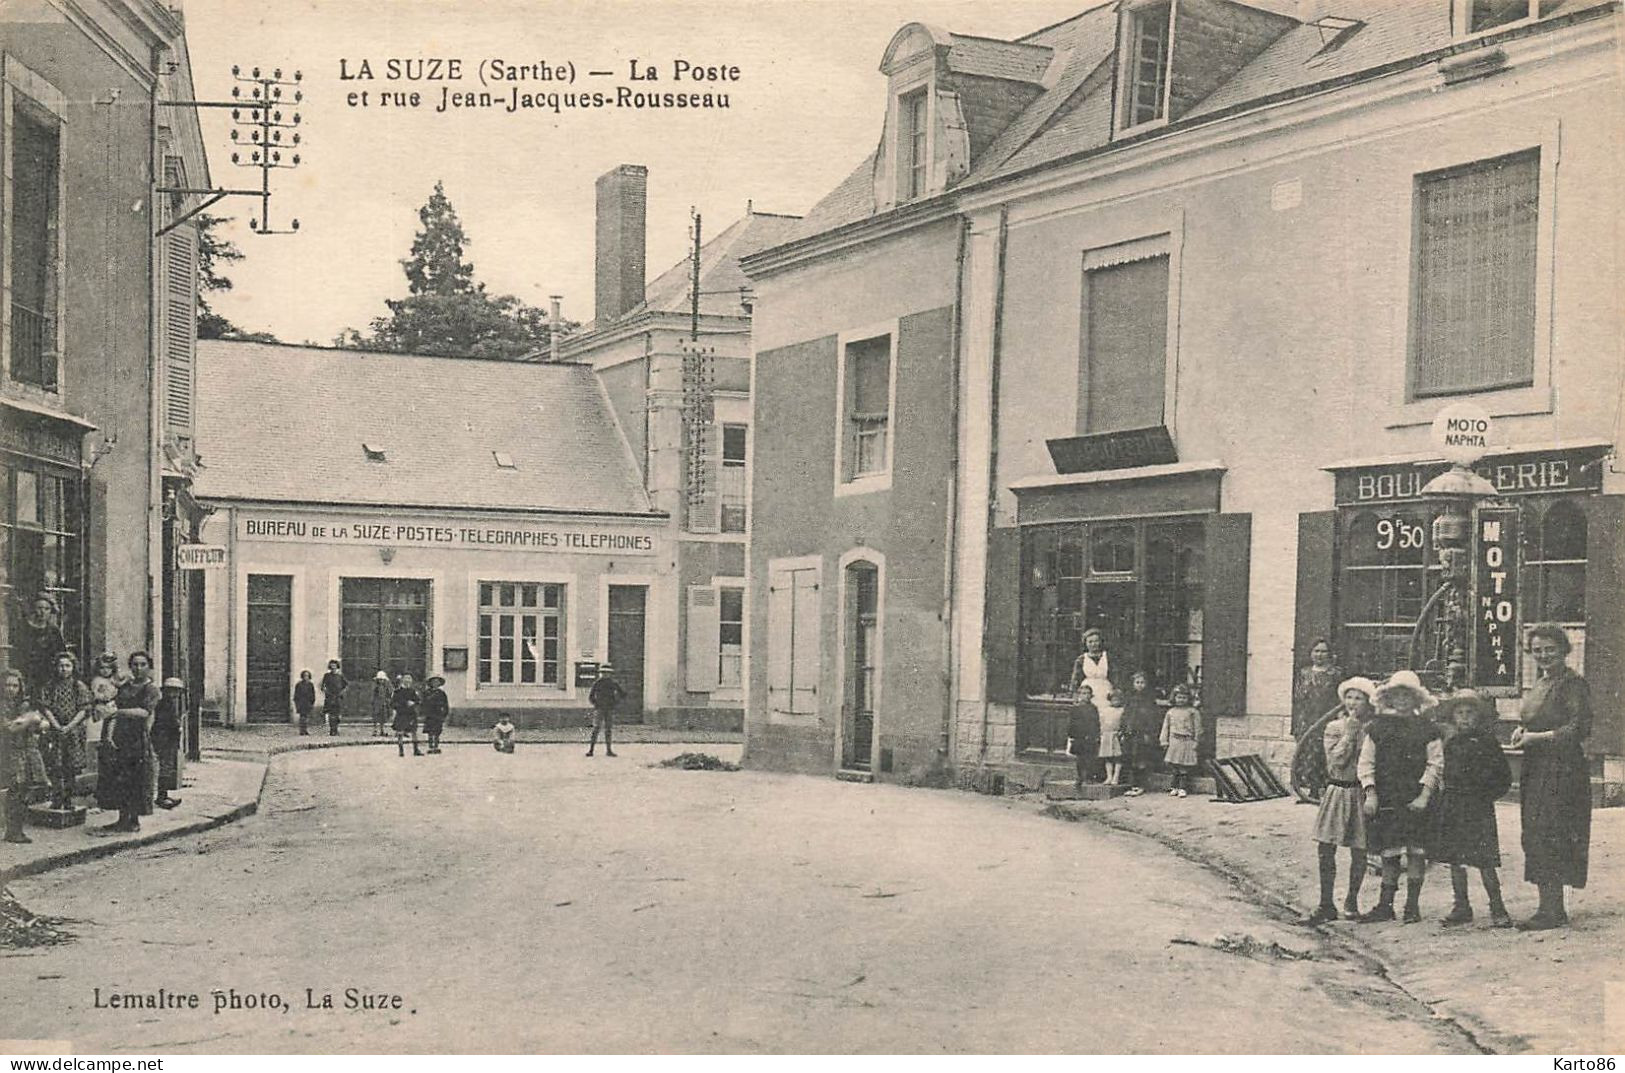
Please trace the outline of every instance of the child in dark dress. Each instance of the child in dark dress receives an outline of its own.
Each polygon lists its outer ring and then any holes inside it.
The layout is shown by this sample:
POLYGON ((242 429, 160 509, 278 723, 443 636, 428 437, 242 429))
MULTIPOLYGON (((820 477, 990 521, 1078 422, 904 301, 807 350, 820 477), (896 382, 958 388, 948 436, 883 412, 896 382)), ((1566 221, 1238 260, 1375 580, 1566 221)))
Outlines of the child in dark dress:
POLYGON ((1453 909, 1441 920, 1446 927, 1470 923, 1474 914, 1469 902, 1467 867, 1478 868, 1489 903, 1492 926, 1503 929, 1514 926, 1504 904, 1497 871, 1500 861, 1495 801, 1511 788, 1510 766, 1492 729, 1496 714, 1490 701, 1469 690, 1441 702, 1439 715, 1451 719, 1456 731, 1444 744, 1443 790, 1434 860, 1449 864, 1454 898, 1453 909))
POLYGON ((1076 765, 1076 789, 1081 791, 1091 772, 1098 755, 1101 736, 1100 714, 1093 701, 1093 690, 1089 685, 1083 684, 1078 687, 1069 722, 1069 752, 1074 756, 1076 765))
POLYGON ((1149 675, 1144 671, 1137 671, 1132 675, 1130 688, 1125 698, 1122 731, 1125 752, 1130 770, 1131 787, 1125 796, 1141 796, 1151 775, 1160 762, 1162 751, 1158 741, 1164 713, 1158 705, 1151 689, 1149 675))

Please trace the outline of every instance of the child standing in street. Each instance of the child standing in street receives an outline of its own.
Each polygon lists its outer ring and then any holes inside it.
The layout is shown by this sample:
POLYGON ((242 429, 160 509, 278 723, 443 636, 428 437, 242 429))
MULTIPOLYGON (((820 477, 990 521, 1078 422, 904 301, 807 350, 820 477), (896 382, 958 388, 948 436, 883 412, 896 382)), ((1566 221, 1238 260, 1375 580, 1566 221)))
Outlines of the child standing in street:
POLYGON ((500 753, 513 753, 515 748, 515 742, 514 738, 515 726, 509 714, 503 712, 493 728, 493 748, 500 753))
POLYGON ((1090 777, 1098 754, 1101 731, 1100 715, 1093 701, 1093 690, 1089 684, 1080 684, 1077 689, 1068 727, 1069 751, 1075 759, 1076 771, 1075 789, 1080 792, 1090 777))
POLYGON ((1358 916, 1358 898, 1366 870, 1366 837, 1357 767, 1366 722, 1373 716, 1372 701, 1376 687, 1368 678, 1354 677, 1343 681, 1338 688, 1343 713, 1326 727, 1322 740, 1328 775, 1312 834, 1317 845, 1320 898, 1317 909, 1302 922, 1313 927, 1339 918, 1334 897, 1336 874, 1336 853, 1339 846, 1348 847, 1350 872, 1343 914, 1350 919, 1358 916))
POLYGON ((421 699, 411 674, 402 674, 391 700, 394 715, 392 726, 396 737, 399 755, 403 757, 405 740, 409 735, 413 748, 413 756, 422 756, 418 734, 418 724, 421 699))
POLYGON ((615 678, 610 664, 600 666, 599 674, 589 693, 589 701, 594 711, 594 721, 587 756, 593 756, 601 729, 603 734, 606 756, 616 757, 612 747, 613 718, 615 709, 625 696, 625 690, 615 678))
POLYGON ((185 686, 183 680, 177 677, 168 677, 162 682, 159 699, 154 708, 154 717, 150 735, 157 762, 158 774, 155 806, 169 810, 183 803, 180 798, 171 797, 169 791, 179 789, 179 754, 182 736, 182 722, 185 686))
POLYGON ((1143 794, 1147 780, 1160 759, 1158 737, 1163 716, 1150 687, 1150 677, 1144 670, 1133 672, 1129 691, 1124 702, 1123 727, 1126 761, 1130 768, 1131 787, 1126 796, 1139 796, 1143 794))
POLYGON ((315 706, 316 692, 312 672, 308 670, 302 670, 293 692, 293 702, 298 722, 298 733, 302 736, 309 736, 308 722, 315 706))
POLYGON ((43 733, 50 725, 50 721, 24 694, 24 681, 19 671, 4 671, 3 695, 0 699, 0 776, 4 777, 0 787, 6 791, 5 819, 5 842, 31 843, 24 829, 30 798, 36 790, 49 786, 49 777, 39 745, 43 733))
POLYGON ((342 710, 342 698, 348 683, 341 671, 341 663, 337 660, 329 660, 327 666, 327 670, 321 682, 321 688, 323 695, 323 712, 326 718, 330 736, 338 736, 342 710))
POLYGON ((1165 714, 1158 741, 1165 749, 1164 762, 1173 769, 1173 785, 1169 791, 1170 795, 1182 798, 1188 796, 1187 783, 1198 762, 1197 742, 1200 736, 1200 715, 1192 705, 1193 697, 1189 687, 1181 683, 1173 687, 1170 694, 1171 706, 1165 714))
POLYGON ((1122 725, 1124 712, 1119 691, 1114 685, 1108 689, 1106 703, 1100 707, 1100 743, 1099 754, 1105 769, 1105 784, 1111 786, 1119 785, 1121 780, 1121 768, 1124 751, 1122 725))
POLYGON ((1504 905, 1497 871, 1500 861, 1495 801, 1511 788, 1510 766, 1492 729, 1495 719, 1494 705, 1473 691, 1463 691, 1440 703, 1440 715, 1451 720, 1456 731, 1444 744, 1443 790, 1440 805, 1439 835, 1433 859, 1449 864, 1454 898, 1452 910, 1440 922, 1448 927, 1470 923, 1474 915, 1469 901, 1467 867, 1478 868, 1487 897, 1493 928, 1511 928, 1514 923, 1504 905))
POLYGON ((1414 671, 1397 670, 1374 695, 1378 714, 1368 726, 1357 764, 1357 776, 1363 788, 1363 810, 1369 846, 1382 856, 1382 882, 1379 904, 1357 918, 1362 923, 1393 921, 1401 855, 1406 856, 1407 898, 1402 922, 1420 923, 1419 897, 1425 876, 1428 847, 1435 833, 1434 798, 1440 786, 1443 764, 1443 747, 1438 728, 1421 712, 1436 703, 1414 671))
POLYGON ((372 692, 369 698, 369 712, 375 736, 386 736, 385 726, 393 706, 394 688, 386 671, 379 669, 374 676, 372 692))

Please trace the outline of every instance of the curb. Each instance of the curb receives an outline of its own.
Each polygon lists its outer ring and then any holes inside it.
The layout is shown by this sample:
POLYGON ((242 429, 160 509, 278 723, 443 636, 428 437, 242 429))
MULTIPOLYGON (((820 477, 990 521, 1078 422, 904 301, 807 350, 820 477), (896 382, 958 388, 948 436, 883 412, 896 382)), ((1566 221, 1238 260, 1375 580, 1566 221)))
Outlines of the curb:
MULTIPOLYGON (((1047 801, 1039 811, 1039 815, 1071 823, 1093 823, 1112 831, 1146 839, 1163 846, 1181 858, 1212 872, 1266 908, 1282 914, 1302 915, 1302 907, 1242 866, 1222 856, 1204 853, 1169 834, 1149 831, 1121 822, 1093 808, 1067 808, 1068 801, 1047 801)), ((1455 1009, 1448 1001, 1432 1002, 1415 994, 1407 981, 1407 973, 1393 965, 1354 932, 1317 927, 1303 929, 1365 961, 1373 971, 1438 1021, 1444 1022, 1460 1033, 1473 1048, 1488 1056, 1523 1053, 1507 1046, 1497 1031, 1469 1011, 1455 1009)))
POLYGON ((117 854, 126 850, 139 848, 198 833, 236 822, 257 812, 268 776, 270 766, 268 761, 261 768, 259 783, 253 800, 238 805, 220 814, 176 826, 165 830, 148 833, 137 838, 97 842, 0 870, 0 885, 22 878, 117 854))

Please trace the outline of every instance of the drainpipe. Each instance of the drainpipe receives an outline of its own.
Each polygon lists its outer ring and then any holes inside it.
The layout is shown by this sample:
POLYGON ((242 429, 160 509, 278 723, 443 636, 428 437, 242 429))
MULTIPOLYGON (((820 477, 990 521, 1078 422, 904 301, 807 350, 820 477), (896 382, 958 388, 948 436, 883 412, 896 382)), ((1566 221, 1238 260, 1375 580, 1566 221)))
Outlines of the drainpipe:
POLYGON ((147 625, 145 647, 150 652, 160 654, 163 647, 163 574, 165 565, 162 554, 162 422, 159 368, 160 356, 160 334, 158 328, 160 285, 156 238, 158 170, 158 135, 157 112, 165 50, 157 46, 151 53, 153 79, 149 95, 147 190, 145 214, 148 282, 148 359, 145 371, 149 414, 146 449, 148 466, 147 553, 147 625))
POLYGON ((965 268, 969 229, 969 218, 960 215, 956 259, 956 286, 949 352, 949 436, 945 539, 945 564, 941 618, 943 623, 942 670, 946 711, 939 746, 945 764, 952 765, 957 724, 957 676, 955 672, 955 632, 957 617, 954 597, 957 574, 957 493, 960 465, 960 418, 961 358, 965 268))

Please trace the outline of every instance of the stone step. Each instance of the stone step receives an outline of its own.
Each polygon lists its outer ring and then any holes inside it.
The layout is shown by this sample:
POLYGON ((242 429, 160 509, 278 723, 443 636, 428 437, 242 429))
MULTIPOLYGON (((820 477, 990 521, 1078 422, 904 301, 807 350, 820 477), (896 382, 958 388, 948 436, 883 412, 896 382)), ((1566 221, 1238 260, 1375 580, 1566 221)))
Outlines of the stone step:
POLYGON ((872 783, 874 779, 873 772, 865 769, 852 769, 842 768, 837 771, 836 776, 839 781, 859 783, 872 783))
POLYGON ((1091 801, 1106 800, 1126 794, 1130 788, 1128 785, 1110 785, 1095 783, 1087 783, 1080 789, 1071 781, 1047 781, 1042 790, 1049 800, 1086 800, 1091 801))

